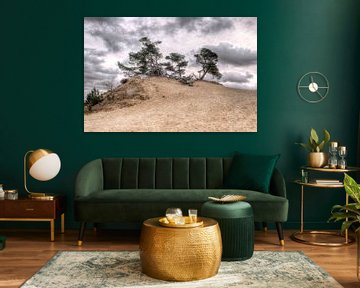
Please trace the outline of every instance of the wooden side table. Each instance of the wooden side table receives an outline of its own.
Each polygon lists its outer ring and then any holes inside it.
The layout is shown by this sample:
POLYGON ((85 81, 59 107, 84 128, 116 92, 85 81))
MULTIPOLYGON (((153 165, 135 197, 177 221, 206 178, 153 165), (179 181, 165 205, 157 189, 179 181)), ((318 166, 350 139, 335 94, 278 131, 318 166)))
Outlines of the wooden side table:
POLYGON ((0 221, 46 221, 50 222, 50 240, 54 241, 55 220, 60 216, 61 218, 61 233, 64 233, 65 207, 65 196, 55 196, 53 200, 41 200, 26 198, 20 198, 17 200, 0 200, 0 221))

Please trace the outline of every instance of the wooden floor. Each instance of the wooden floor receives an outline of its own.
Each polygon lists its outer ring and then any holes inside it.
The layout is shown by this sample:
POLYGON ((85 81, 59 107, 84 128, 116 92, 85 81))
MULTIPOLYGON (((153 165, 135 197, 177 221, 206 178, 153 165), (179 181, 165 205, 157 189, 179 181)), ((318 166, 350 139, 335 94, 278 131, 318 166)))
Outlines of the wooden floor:
MULTIPOLYGON (((6 248, 0 251, 0 287, 18 287, 35 273, 59 250, 138 250, 139 236, 139 232, 135 231, 111 231, 107 230, 95 232, 91 230, 86 231, 84 245, 81 247, 76 246, 77 231, 68 231, 63 235, 57 234, 55 238, 56 242, 49 242, 49 235, 48 231, 42 230, 0 230, 0 235, 4 235, 7 237, 6 248)), ((276 231, 256 231, 255 250, 292 251, 302 251, 337 280, 341 284, 345 287, 360 287, 360 282, 358 282, 356 275, 356 244, 340 247, 323 247, 300 244, 289 239, 291 231, 286 231, 285 236, 285 247, 281 247, 277 245, 278 241, 276 231)))

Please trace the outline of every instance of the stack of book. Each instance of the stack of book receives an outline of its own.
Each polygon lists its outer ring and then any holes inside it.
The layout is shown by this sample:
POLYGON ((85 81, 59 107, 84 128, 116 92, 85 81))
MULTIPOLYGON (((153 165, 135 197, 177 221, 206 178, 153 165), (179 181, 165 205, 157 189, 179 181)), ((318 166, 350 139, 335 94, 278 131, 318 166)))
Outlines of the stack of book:
POLYGON ((332 179, 316 179, 315 182, 316 184, 327 185, 336 185, 341 184, 343 183, 338 180, 332 179))

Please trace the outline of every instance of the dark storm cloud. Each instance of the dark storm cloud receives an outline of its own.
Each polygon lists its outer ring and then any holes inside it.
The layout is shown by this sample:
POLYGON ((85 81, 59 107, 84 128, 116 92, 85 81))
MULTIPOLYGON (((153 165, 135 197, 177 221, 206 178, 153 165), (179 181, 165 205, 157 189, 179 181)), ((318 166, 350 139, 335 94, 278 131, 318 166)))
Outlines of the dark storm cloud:
POLYGON ((212 16, 211 21, 205 21, 204 25, 201 29, 202 32, 206 34, 212 34, 221 32, 225 30, 232 29, 234 26, 232 20, 228 18, 223 18, 213 17, 212 16))
POLYGON ((84 52, 85 56, 89 56, 104 57, 106 56, 106 52, 101 50, 97 50, 92 48, 84 48, 84 52))
POLYGON ((93 23, 97 25, 111 26, 115 25, 119 22, 119 18, 115 17, 85 17, 84 19, 84 23, 86 24, 93 23))
POLYGON ((104 62, 104 58, 106 54, 105 51, 100 51, 93 49, 85 48, 84 51, 84 65, 91 65, 93 66, 102 64, 104 62))
POLYGON ((203 34, 212 34, 221 32, 228 29, 233 29, 234 25, 231 18, 219 17, 177 17, 172 19, 164 25, 164 31, 169 34, 173 34, 183 29, 189 32, 199 32, 203 34))
POLYGON ((170 26, 167 26, 169 32, 172 33, 173 33, 175 29, 184 29, 190 32, 193 31, 198 31, 198 27, 201 26, 202 21, 203 23, 203 18, 199 17, 176 17, 173 22, 168 25, 170 26))
POLYGON ((99 69, 96 69, 92 67, 85 67, 84 76, 84 96, 94 87, 95 87, 100 90, 105 90, 107 89, 106 85, 107 83, 111 83, 115 84, 117 83, 113 83, 115 79, 119 72, 115 69, 107 69, 103 68, 99 69))
POLYGON ((122 46, 121 38, 118 33, 117 33, 114 31, 108 31, 100 29, 98 29, 91 31, 90 34, 95 37, 102 39, 102 40, 109 51, 117 52, 121 50, 122 46))
POLYGON ((221 82, 226 82, 245 83, 249 83, 249 80, 253 78, 254 76, 250 73, 248 72, 244 73, 228 72, 224 72, 223 75, 222 79, 221 77, 221 82))
POLYGON ((103 66, 104 62, 104 57, 106 56, 106 52, 93 49, 84 48, 84 93, 87 94, 94 86, 100 89, 104 89, 104 82, 110 81, 110 82, 114 80, 119 73, 118 69, 112 68, 107 68, 103 66))
POLYGON ((230 43, 224 43, 222 42, 216 46, 208 45, 205 47, 217 53, 219 58, 219 63, 224 63, 236 66, 244 66, 255 65, 257 62, 257 52, 247 49, 241 47, 237 47, 230 43))
POLYGON ((122 51, 128 47, 126 46, 132 45, 138 40, 131 32, 130 34, 127 27, 123 25, 124 19, 122 18, 108 17, 101 17, 97 18, 84 18, 84 30, 88 33, 95 38, 98 38, 103 41, 104 44, 108 51, 113 52, 117 52, 122 51))
POLYGON ((257 18, 255 17, 244 17, 246 18, 241 18, 241 20, 240 20, 244 25, 245 26, 249 28, 257 28, 257 18))

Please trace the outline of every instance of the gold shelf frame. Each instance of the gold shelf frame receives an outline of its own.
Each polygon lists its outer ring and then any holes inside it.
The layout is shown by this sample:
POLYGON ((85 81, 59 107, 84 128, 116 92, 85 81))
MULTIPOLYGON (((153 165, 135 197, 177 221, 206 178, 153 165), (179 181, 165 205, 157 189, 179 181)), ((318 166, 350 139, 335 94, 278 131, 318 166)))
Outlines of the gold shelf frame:
MULTIPOLYGON (((351 244, 356 241, 353 237, 349 236, 348 229, 345 230, 345 236, 341 235, 339 232, 331 231, 308 230, 304 231, 304 187, 331 188, 343 188, 344 186, 342 182, 335 184, 320 184, 309 182, 311 183, 305 183, 300 180, 295 180, 294 183, 301 186, 300 201, 300 230, 294 233, 289 237, 293 240, 297 242, 310 245, 321 246, 337 247, 351 244), (315 240, 313 241, 306 240, 300 237, 303 235, 314 235, 312 236, 321 235, 325 235, 339 237, 345 238, 343 242, 319 242, 315 240)), ((337 173, 356 172, 360 171, 360 167, 348 167, 345 169, 316 168, 304 166, 300 168, 303 169, 320 172, 333 172, 337 173)), ((347 193, 345 193, 345 201, 347 206, 349 202, 349 197, 347 193)))

